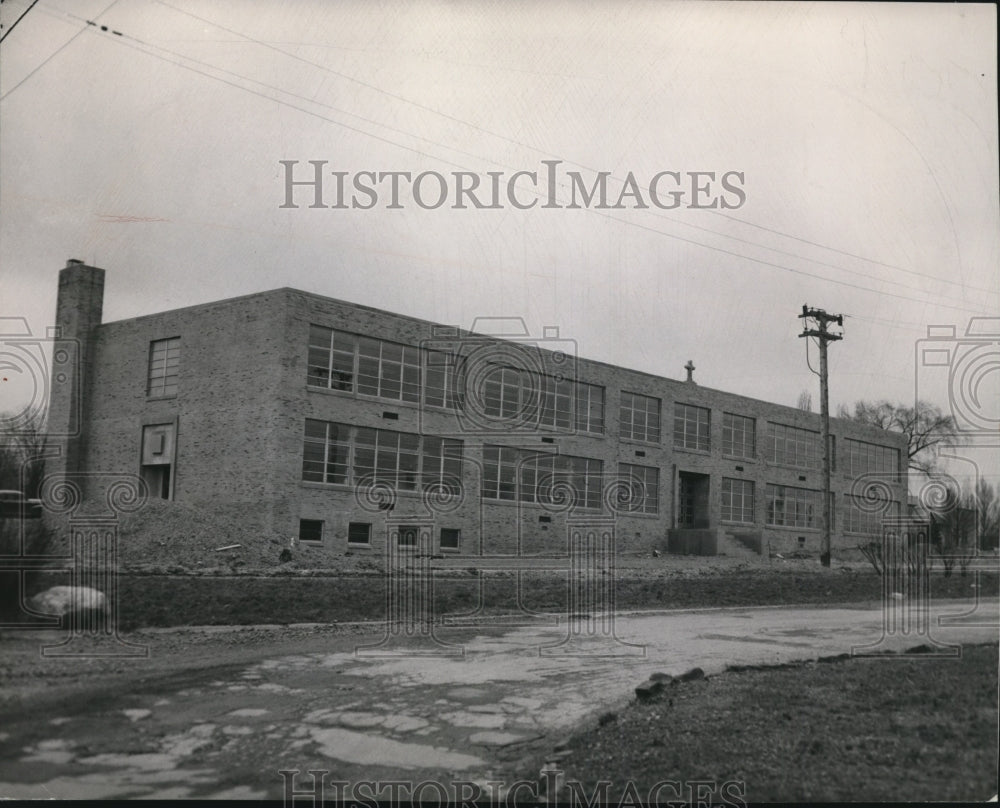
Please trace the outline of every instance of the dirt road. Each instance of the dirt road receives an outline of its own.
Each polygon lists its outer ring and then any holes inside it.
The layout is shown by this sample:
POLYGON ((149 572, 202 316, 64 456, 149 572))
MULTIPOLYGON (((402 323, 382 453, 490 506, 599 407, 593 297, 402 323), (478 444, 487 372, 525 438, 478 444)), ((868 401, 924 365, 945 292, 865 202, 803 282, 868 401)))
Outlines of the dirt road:
MULTIPOLYGON (((311 788, 310 769, 328 771, 326 797, 337 797, 332 781, 347 781, 380 798, 388 782, 476 783, 488 795, 488 780, 510 780, 524 758, 555 748, 570 727, 630 700, 634 688, 656 671, 677 675, 697 666, 712 676, 731 664, 768 664, 852 652, 883 652, 925 644, 949 654, 961 644, 996 641, 999 607, 994 600, 968 615, 969 603, 936 602, 931 613, 917 620, 913 614, 861 608, 760 608, 618 615, 613 625, 583 619, 570 625, 551 620, 518 627, 440 628, 435 636, 338 636, 322 631, 136 633, 128 639, 149 645, 149 660, 49 659, 38 656, 39 636, 4 635, 5 680, 15 688, 0 710, 0 796, 18 798, 282 798, 285 781, 279 770, 302 772, 291 781, 298 792, 311 788)), ((438 799, 437 787, 425 798, 438 799)))

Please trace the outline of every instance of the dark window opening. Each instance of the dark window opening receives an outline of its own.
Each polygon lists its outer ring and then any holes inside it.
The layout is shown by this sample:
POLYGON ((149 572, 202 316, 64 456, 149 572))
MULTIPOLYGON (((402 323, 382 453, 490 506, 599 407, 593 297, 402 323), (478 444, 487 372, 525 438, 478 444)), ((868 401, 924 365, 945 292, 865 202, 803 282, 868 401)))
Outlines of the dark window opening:
POLYGON ((457 529, 442 528, 440 532, 440 546, 441 550, 452 550, 456 551, 460 549, 460 543, 461 531, 457 529))
POLYGON ((324 522, 322 520, 300 519, 299 524, 299 540, 305 542, 322 542, 324 522))
POLYGON ((155 465, 143 465, 141 469, 141 476, 147 487, 150 497, 167 500, 171 499, 170 478, 171 465, 167 464, 157 464, 155 465))
POLYGON ((371 523, 364 523, 350 522, 348 530, 348 544, 357 544, 370 545, 371 541, 371 523))

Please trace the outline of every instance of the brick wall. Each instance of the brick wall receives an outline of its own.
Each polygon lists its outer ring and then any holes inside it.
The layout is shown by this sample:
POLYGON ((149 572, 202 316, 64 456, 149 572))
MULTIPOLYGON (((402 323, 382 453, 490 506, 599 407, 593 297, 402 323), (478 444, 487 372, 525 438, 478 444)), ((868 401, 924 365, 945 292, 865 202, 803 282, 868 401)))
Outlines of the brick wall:
MULTIPOLYGON (((563 553, 571 530, 609 518, 593 512, 560 513, 534 504, 479 500, 483 443, 538 446, 541 435, 553 438, 546 449, 601 460, 607 480, 617 475, 619 462, 659 468, 659 511, 657 515, 618 514, 614 519, 618 550, 628 552, 664 547, 667 530, 675 524, 679 472, 693 472, 709 476, 708 517, 712 528, 757 531, 774 550, 798 549, 798 536, 806 537, 805 550, 819 553, 819 529, 766 527, 765 486, 769 483, 820 490, 822 472, 771 465, 763 455, 767 420, 819 432, 819 415, 584 359, 563 366, 564 371, 605 389, 605 434, 487 434, 473 432, 455 412, 306 386, 306 348, 310 323, 413 345, 436 337, 434 324, 293 290, 280 290, 103 325, 98 329, 94 355, 87 468, 137 474, 142 425, 176 422, 175 491, 178 500, 221 509, 247 524, 247 530, 297 536, 300 518, 324 520, 326 541, 348 550, 347 529, 352 520, 373 524, 371 552, 384 552, 387 521, 435 522, 435 553, 439 527, 462 530, 462 553, 563 553), (459 502, 427 503, 417 494, 401 493, 391 514, 379 510, 348 487, 302 482, 303 427, 306 418, 461 439, 465 442, 464 496, 459 502), (661 399, 661 441, 656 444, 620 438, 618 414, 622 389, 661 399), (181 337, 179 385, 176 397, 156 399, 145 395, 150 341, 181 337), (678 402, 710 409, 711 450, 707 452, 673 449, 673 407, 678 402), (721 524, 720 495, 723 476, 755 482, 754 526, 721 524), (725 411, 756 418, 757 453, 754 459, 729 459, 722 454, 722 416, 725 411)), ((832 432, 836 436, 834 548, 853 546, 861 539, 843 535, 848 479, 845 437, 897 447, 905 459, 904 438, 832 418, 832 432)), ((905 482, 892 483, 896 498, 905 504, 905 482)), ((481 339, 460 331, 457 340, 481 339)))

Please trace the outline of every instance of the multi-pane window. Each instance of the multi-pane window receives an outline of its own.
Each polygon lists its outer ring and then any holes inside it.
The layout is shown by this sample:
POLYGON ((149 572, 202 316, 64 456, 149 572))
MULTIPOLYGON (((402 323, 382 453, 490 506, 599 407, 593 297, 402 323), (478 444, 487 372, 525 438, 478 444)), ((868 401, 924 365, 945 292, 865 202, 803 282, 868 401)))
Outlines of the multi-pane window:
POLYGON ((147 396, 169 396, 177 394, 180 357, 180 337, 153 341, 150 344, 147 384, 147 396))
POLYGON ((482 485, 482 494, 483 498, 515 501, 517 497, 517 474, 519 453, 516 448, 486 445, 483 450, 484 463, 482 485))
POLYGON ((624 510, 640 513, 654 514, 658 513, 658 468, 631 464, 619 463, 619 478, 622 483, 628 486, 628 490, 622 489, 617 506, 624 510))
POLYGON ((348 528, 348 535, 347 540, 348 544, 361 545, 371 545, 371 523, 350 522, 348 528))
POLYGON ((352 391, 355 389, 357 339, 355 335, 315 325, 310 325, 307 361, 307 384, 332 389, 352 391))
POLYGON ((675 402, 674 409, 674 448, 691 449, 708 451, 710 447, 710 422, 709 409, 675 402))
POLYGON ((419 349, 389 341, 356 335, 334 329, 310 325, 307 365, 307 383, 316 386, 359 393, 418 404, 421 396, 421 366, 419 349))
POLYGON ((802 527, 806 528, 817 527, 817 511, 820 505, 820 492, 814 490, 769 484, 766 488, 766 523, 771 526, 802 527))
POLYGON ((306 481, 345 484, 357 484, 364 480, 384 482, 398 490, 411 491, 432 486, 440 486, 457 494, 460 487, 462 443, 457 440, 326 422, 307 418, 305 428, 302 480, 306 481))
POLYGON ((357 391, 363 394, 415 403, 420 401, 421 385, 420 381, 421 367, 419 349, 391 342, 361 336, 357 338, 358 350, 358 366, 357 391))
POLYGON ((899 502, 886 500, 876 501, 866 501, 850 495, 846 499, 847 504, 844 528, 845 532, 872 535, 880 535, 882 530, 882 520, 888 517, 897 519, 899 515, 899 502))
POLYGON ((484 461, 482 497, 490 499, 545 503, 560 503, 571 497, 576 504, 582 507, 599 509, 601 505, 603 463, 599 460, 575 456, 544 454, 520 450, 516 448, 486 445, 484 449, 484 461))
POLYGON ((317 482, 347 484, 349 480, 351 444, 351 427, 344 425, 311 419, 307 419, 305 425, 303 464, 303 480, 317 482))
POLYGON ((846 439, 847 463, 847 471, 850 476, 855 477, 867 474, 876 474, 895 475, 899 473, 899 449, 878 445, 852 439, 846 439))
POLYGON ((816 470, 820 464, 820 434, 813 431, 791 426, 768 422, 766 456, 769 461, 776 464, 816 470))
POLYGON ((577 381, 575 385, 576 399, 576 430, 582 432, 588 432, 600 434, 604 432, 604 387, 577 381))
POLYGON ((656 443, 660 442, 660 399, 633 393, 622 391, 619 415, 620 436, 624 438, 656 443))
POLYGON ((604 387, 558 378, 513 367, 496 365, 481 378, 480 387, 472 392, 479 400, 483 413, 490 418, 514 421, 519 424, 535 425, 561 430, 575 430, 600 434, 604 432, 604 387))
POLYGON ((753 481, 722 477, 721 494, 721 519, 729 522, 754 523, 754 499, 755 487, 753 481))
POLYGON ((424 370, 424 386, 423 393, 425 405, 454 409, 459 406, 458 390, 456 388, 456 370, 457 364, 454 354, 442 351, 426 350, 424 356, 425 361, 424 370))
POLYGON ((722 450, 724 455, 733 457, 746 458, 752 458, 756 457, 755 430, 755 418, 728 413, 723 413, 722 432, 722 450))

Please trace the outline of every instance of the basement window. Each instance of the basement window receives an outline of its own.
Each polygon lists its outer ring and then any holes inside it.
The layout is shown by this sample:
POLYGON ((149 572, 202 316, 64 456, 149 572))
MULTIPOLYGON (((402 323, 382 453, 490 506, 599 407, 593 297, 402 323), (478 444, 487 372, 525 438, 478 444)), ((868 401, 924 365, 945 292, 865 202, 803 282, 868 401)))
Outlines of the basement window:
POLYGON ((457 529, 442 528, 440 532, 440 549, 443 551, 458 551, 460 547, 461 530, 457 529))
POLYGON ((350 522, 348 528, 348 536, 347 541, 349 545, 363 545, 370 546, 371 542, 371 523, 366 523, 350 522))
POLYGON ((299 519, 299 540, 303 542, 314 543, 322 543, 324 523, 323 520, 299 519))

